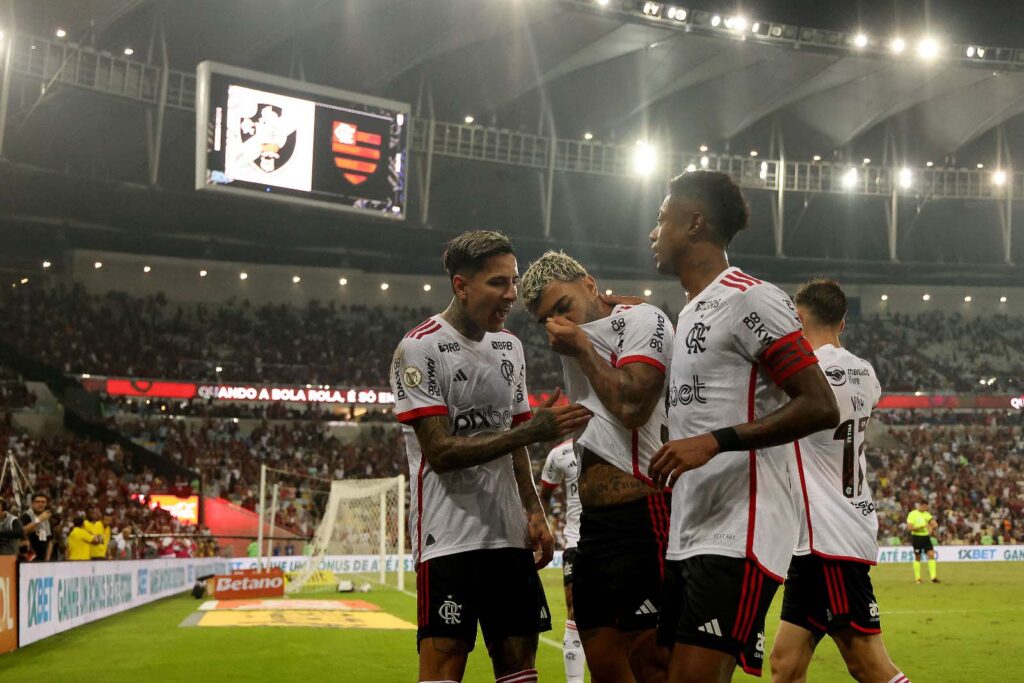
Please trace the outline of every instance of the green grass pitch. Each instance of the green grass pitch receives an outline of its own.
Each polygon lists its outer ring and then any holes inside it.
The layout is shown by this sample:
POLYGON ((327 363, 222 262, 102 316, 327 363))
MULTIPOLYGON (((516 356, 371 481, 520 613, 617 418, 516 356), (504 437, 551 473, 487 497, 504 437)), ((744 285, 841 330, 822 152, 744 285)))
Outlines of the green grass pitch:
MULTIPOLYGON (((236 680, 257 681, 324 680, 352 682, 414 682, 417 674, 414 632, 299 628, 183 628, 178 625, 199 606, 194 598, 183 596, 164 600, 63 633, 0 658, 0 681, 181 681, 236 680)), ((910 565, 881 565, 872 571, 883 620, 884 637, 893 659, 912 680, 928 683, 1011 680, 1016 655, 1024 644, 1024 602, 1020 598, 1024 580, 1024 567, 1013 563, 940 565, 941 584, 914 585, 910 565)), ((541 681, 564 681, 560 647, 565 613, 560 574, 553 569, 542 572, 555 623, 555 630, 543 635, 537 662, 541 681)), ((808 678, 812 681, 849 681, 835 647, 826 639, 820 646, 808 678)), ((366 595, 355 594, 408 621, 415 622, 415 598, 394 590, 378 589, 366 595)), ((479 641, 469 660, 465 682, 494 681, 484 649, 479 641)), ((769 614, 767 639, 770 647, 778 622, 781 589, 769 614)), ((737 669, 735 681, 753 680, 737 669)), ((415 586, 414 576, 410 574, 406 585, 415 586)))

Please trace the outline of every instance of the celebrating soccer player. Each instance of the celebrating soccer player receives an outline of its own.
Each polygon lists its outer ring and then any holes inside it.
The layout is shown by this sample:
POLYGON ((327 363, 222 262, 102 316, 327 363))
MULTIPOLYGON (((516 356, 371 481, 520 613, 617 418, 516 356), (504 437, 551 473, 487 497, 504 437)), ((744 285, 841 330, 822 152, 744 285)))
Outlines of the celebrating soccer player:
POLYGON ((725 251, 733 237, 748 224, 749 208, 739 188, 726 174, 699 170, 674 178, 651 235, 658 271, 678 277, 689 298, 678 318, 668 389, 669 440, 652 459, 649 473, 657 486, 673 485, 668 571, 658 640, 673 647, 668 680, 694 682, 730 681, 737 661, 750 673, 759 674, 764 654, 763 625, 766 611, 787 570, 797 536, 798 515, 788 473, 795 465, 793 441, 823 429, 836 427, 839 415, 835 398, 803 333, 792 302, 782 290, 730 266, 725 251))
POLYGON ((550 511, 552 495, 559 485, 563 485, 566 499, 565 522, 563 536, 565 544, 562 558, 564 592, 567 610, 567 618, 563 641, 563 656, 567 683, 584 683, 585 656, 575 620, 572 588, 579 535, 581 509, 578 480, 579 469, 573 443, 570 439, 558 445, 549 452, 542 470, 540 497, 546 509, 550 511))
POLYGON ((660 606, 669 510, 668 496, 647 477, 647 462, 661 445, 666 419, 664 403, 665 373, 671 357, 673 330, 665 314, 649 304, 611 306, 600 299, 595 280, 578 261, 561 252, 549 252, 530 265, 523 277, 522 290, 527 309, 545 326, 552 349, 562 355, 567 397, 592 411, 594 417, 575 441, 580 459, 581 524, 572 591, 576 620, 593 681, 663 681, 667 650, 657 647, 655 635, 660 606))
POLYGON ((408 332, 395 352, 391 372, 397 419, 404 424, 412 490, 410 529, 417 570, 419 681, 461 681, 479 622, 499 683, 536 682, 535 657, 539 631, 550 630, 550 614, 536 569, 550 562, 554 545, 534 483, 526 445, 566 437, 587 424, 589 411, 576 405, 554 408, 558 393, 530 420, 523 351, 518 338, 502 329, 517 296, 518 268, 510 241, 499 232, 477 231, 463 234, 449 244, 443 259, 455 293, 449 307, 408 332))
POLYGON ((799 288, 794 298, 804 332, 837 399, 840 415, 840 426, 799 439, 797 451, 797 489, 803 516, 799 538, 785 583, 781 624, 770 656, 774 683, 805 682, 815 647, 827 632, 836 644, 853 678, 870 683, 904 683, 908 680, 891 661, 882 640, 879 610, 868 573, 877 560, 877 517, 866 475, 865 432, 872 411, 882 393, 872 365, 842 348, 839 338, 845 327, 846 296, 834 280, 822 279, 808 282, 799 288))

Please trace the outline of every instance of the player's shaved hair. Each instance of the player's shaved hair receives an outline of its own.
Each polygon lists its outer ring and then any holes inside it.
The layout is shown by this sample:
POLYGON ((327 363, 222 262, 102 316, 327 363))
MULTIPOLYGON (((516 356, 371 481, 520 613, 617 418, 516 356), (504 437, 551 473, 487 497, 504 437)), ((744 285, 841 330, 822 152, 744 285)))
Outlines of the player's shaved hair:
POLYGON ((479 230, 466 232, 456 237, 447 244, 443 257, 444 267, 451 279, 457 274, 464 275, 472 275, 481 270, 486 260, 492 256, 504 254, 514 254, 514 250, 510 239, 502 232, 479 230))
POLYGON ((794 303, 811 314, 818 323, 830 326, 838 325, 845 317, 847 313, 847 299, 839 284, 835 280, 826 278, 817 278, 804 283, 798 289, 794 298, 794 303))
POLYGON ((520 279, 520 294, 527 308, 531 309, 536 306, 548 285, 554 281, 573 282, 587 277, 589 273, 580 262, 561 251, 548 251, 530 265, 520 279))
POLYGON ((749 206, 740 188, 729 175, 716 171, 701 170, 682 174, 672 179, 669 185, 669 193, 673 199, 693 199, 703 205, 706 222, 722 246, 727 246, 738 232, 747 227, 750 216, 749 206))

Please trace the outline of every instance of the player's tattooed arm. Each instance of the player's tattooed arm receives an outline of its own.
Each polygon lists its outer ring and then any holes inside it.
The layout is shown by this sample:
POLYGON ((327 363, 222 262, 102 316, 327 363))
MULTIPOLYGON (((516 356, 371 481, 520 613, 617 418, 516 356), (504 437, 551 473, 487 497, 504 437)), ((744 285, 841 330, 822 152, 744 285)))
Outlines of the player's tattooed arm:
POLYGON ((792 442, 818 431, 835 428, 839 421, 839 409, 834 395, 818 364, 816 363, 796 372, 782 382, 781 387, 791 399, 778 409, 754 421, 729 427, 710 433, 668 442, 653 457, 648 469, 649 474, 658 486, 672 486, 682 473, 703 466, 720 452, 744 451, 766 448, 792 442))
POLYGON ((417 419, 413 426, 422 451, 434 472, 445 472, 476 466, 509 454, 514 450, 536 442, 557 440, 573 433, 585 426, 590 417, 589 411, 578 405, 552 407, 561 394, 556 391, 549 401, 534 417, 507 431, 501 432, 489 432, 466 437, 454 435, 450 421, 447 415, 429 416, 417 419))
POLYGON ((512 455, 514 472, 522 504, 528 520, 528 533, 538 569, 548 564, 553 557, 554 547, 554 541, 535 485, 528 451, 524 448, 519 448, 512 455))
POLYGON ((633 363, 618 368, 611 365, 596 352, 592 344, 580 327, 563 316, 554 316, 545 322, 551 347, 560 354, 576 358, 580 367, 603 404, 628 429, 636 429, 646 424, 659 402, 664 399, 664 373, 653 366, 643 363, 633 363))

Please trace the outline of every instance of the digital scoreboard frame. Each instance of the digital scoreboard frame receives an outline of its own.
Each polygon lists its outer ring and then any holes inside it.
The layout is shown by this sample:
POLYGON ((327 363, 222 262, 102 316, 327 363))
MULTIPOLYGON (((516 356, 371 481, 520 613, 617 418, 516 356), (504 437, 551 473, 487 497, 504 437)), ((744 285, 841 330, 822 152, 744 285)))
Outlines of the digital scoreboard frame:
POLYGON ((272 200, 399 220, 406 217, 410 106, 403 103, 322 86, 207 61, 197 66, 196 135, 196 190, 272 200))

